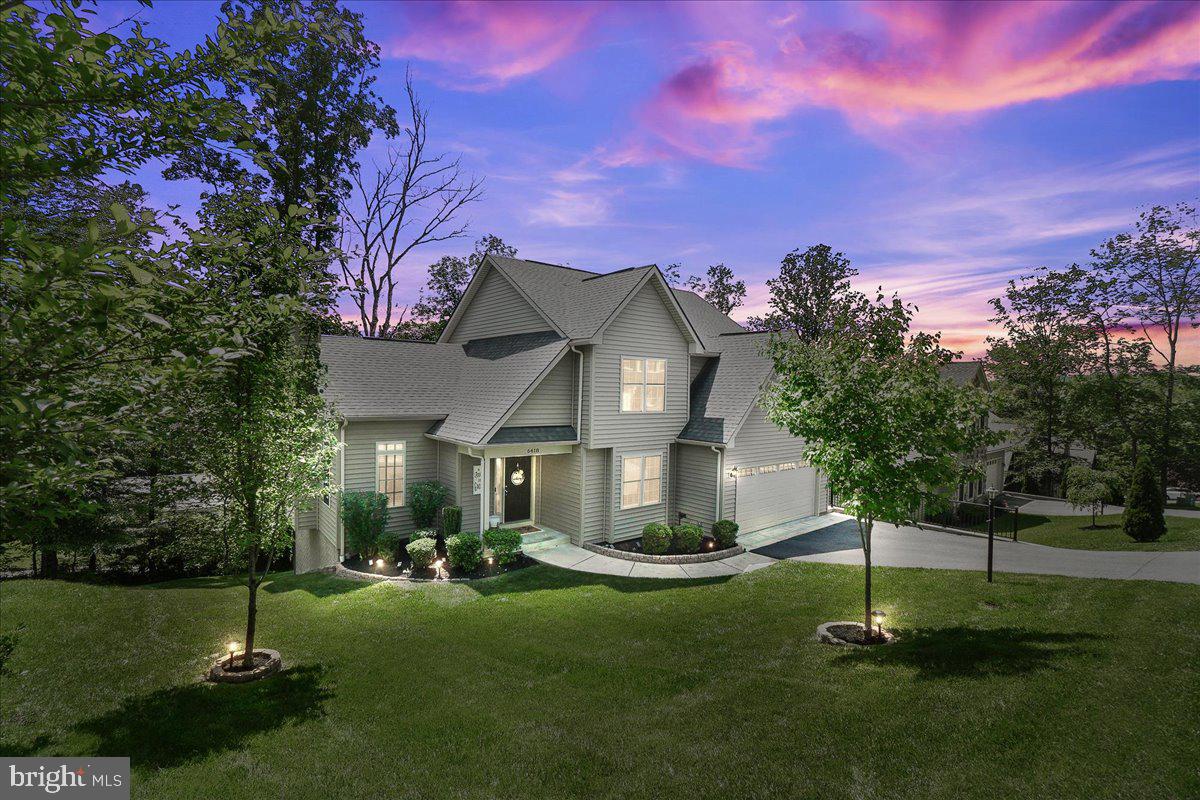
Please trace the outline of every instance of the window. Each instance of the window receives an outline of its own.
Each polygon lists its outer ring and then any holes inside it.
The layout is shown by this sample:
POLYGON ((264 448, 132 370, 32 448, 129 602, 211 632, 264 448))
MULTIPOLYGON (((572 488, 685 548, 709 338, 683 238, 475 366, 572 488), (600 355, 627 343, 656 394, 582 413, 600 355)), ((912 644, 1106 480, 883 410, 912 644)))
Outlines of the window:
POLYGON ((658 504, 661 500, 662 455, 649 455, 647 456, 627 456, 623 458, 621 509, 658 504))
POLYGON ((665 382, 666 360, 654 358, 621 358, 621 412, 656 413, 665 411, 665 382))
POLYGON ((386 495, 388 508, 404 506, 405 500, 405 443, 401 442, 376 442, 376 491, 386 495))

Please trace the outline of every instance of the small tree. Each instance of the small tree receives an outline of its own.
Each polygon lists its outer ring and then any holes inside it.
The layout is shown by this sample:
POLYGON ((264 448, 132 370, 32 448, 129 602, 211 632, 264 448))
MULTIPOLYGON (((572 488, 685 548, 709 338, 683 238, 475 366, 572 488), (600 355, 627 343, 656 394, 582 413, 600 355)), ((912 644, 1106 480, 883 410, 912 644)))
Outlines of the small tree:
POLYGON ((433 528, 436 523, 438 512, 445 502, 448 496, 448 489, 440 483, 435 481, 426 481, 412 484, 408 488, 408 501, 414 523, 418 529, 424 529, 433 528))
POLYGON ((1092 518, 1091 527, 1096 527, 1096 513, 1103 513, 1103 508, 1110 495, 1109 489, 1102 472, 1082 465, 1075 465, 1068 470, 1066 499, 1075 509, 1090 509, 1092 518))
POLYGON ((873 523, 879 520, 902 524, 924 503, 937 504, 945 501, 937 490, 976 474, 971 457, 996 437, 977 423, 986 407, 984 395, 975 387, 960 387, 940 377, 938 369, 955 355, 940 346, 938 335, 908 334, 913 309, 894 296, 888 301, 880 293, 874 302, 862 301, 856 311, 860 324, 851 331, 810 341, 794 335, 774 335, 767 349, 773 360, 776 378, 761 400, 771 421, 803 440, 806 459, 828 476, 831 490, 845 500, 845 509, 857 519, 865 562, 864 623, 871 630, 871 556, 873 523))
POLYGON ((343 493, 341 500, 341 514, 345 530, 346 542, 362 556, 370 558, 374 556, 377 550, 380 538, 386 528, 388 517, 387 495, 377 492, 358 491, 343 493))
POLYGON ((1143 456, 1138 461, 1134 469, 1123 516, 1123 528, 1125 533, 1135 540, 1141 542, 1157 541, 1166 531, 1161 488, 1158 483, 1154 468, 1148 458, 1143 456))

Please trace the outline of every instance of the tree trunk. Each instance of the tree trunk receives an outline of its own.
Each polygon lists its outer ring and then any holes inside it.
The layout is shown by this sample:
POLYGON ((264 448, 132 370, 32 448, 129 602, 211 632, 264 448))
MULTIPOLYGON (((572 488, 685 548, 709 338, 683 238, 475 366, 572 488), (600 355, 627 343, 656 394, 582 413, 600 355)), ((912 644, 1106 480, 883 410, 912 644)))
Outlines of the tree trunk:
POLYGON ((250 670, 253 666, 254 641, 256 626, 256 603, 257 587, 252 574, 247 583, 249 593, 245 651, 243 659, 243 668, 250 670))
POLYGON ((36 578, 38 575, 38 557, 37 559, 38 550, 36 544, 32 544, 30 552, 31 556, 31 575, 36 578))
POLYGON ((873 524, 873 520, 868 516, 863 533, 863 545, 865 570, 864 615, 866 638, 870 638, 872 619, 871 615, 872 607, 871 552, 871 540, 873 524))
POLYGON ((52 578, 56 578, 58 574, 58 564, 57 551, 50 549, 42 549, 42 571, 43 577, 52 578))
POLYGON ((89 573, 95 574, 97 570, 97 551, 93 548, 89 556, 88 569, 89 573))

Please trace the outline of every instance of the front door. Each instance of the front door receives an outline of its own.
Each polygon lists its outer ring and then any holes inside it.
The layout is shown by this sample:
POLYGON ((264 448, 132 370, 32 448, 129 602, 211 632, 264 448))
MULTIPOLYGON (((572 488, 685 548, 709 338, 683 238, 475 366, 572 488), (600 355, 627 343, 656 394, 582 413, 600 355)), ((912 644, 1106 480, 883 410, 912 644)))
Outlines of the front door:
POLYGON ((504 497, 504 522, 510 522, 530 519, 532 474, 531 467, 531 456, 505 458, 504 497))

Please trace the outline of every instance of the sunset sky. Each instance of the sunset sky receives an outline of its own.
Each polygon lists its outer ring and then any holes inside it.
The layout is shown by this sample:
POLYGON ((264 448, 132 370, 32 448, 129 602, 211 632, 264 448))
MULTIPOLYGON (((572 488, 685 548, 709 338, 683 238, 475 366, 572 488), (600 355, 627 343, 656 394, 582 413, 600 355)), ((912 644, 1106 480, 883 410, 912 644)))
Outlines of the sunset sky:
MULTIPOLYGON (((486 199, 470 210, 473 234, 496 233, 529 258, 604 271, 638 264, 682 262, 685 274, 722 260, 752 287, 738 318, 765 309, 767 280, 787 251, 822 241, 845 252, 861 272, 859 288, 885 287, 920 305, 919 326, 943 331, 950 345, 978 355, 989 328, 987 301, 1011 278, 1035 268, 1086 260, 1089 248, 1130 226, 1141 206, 1197 199, 1200 182, 1200 2, 973 3, 419 3, 351 2, 384 54, 378 89, 399 108, 407 64, 431 113, 431 140, 437 148, 462 153, 465 166, 485 179, 486 199)), ((139 14, 149 32, 184 48, 214 28, 217 4, 166 2, 139 14)), ((470 239, 421 251, 408 266, 404 280, 411 297, 438 256, 470 250, 470 239)), ((194 203, 194 188, 139 174, 155 202, 194 203)), ((101 20, 115 20, 137 8, 115 1, 101 5, 101 20)), ((1194 336, 1187 358, 1200 361, 1194 336)))

